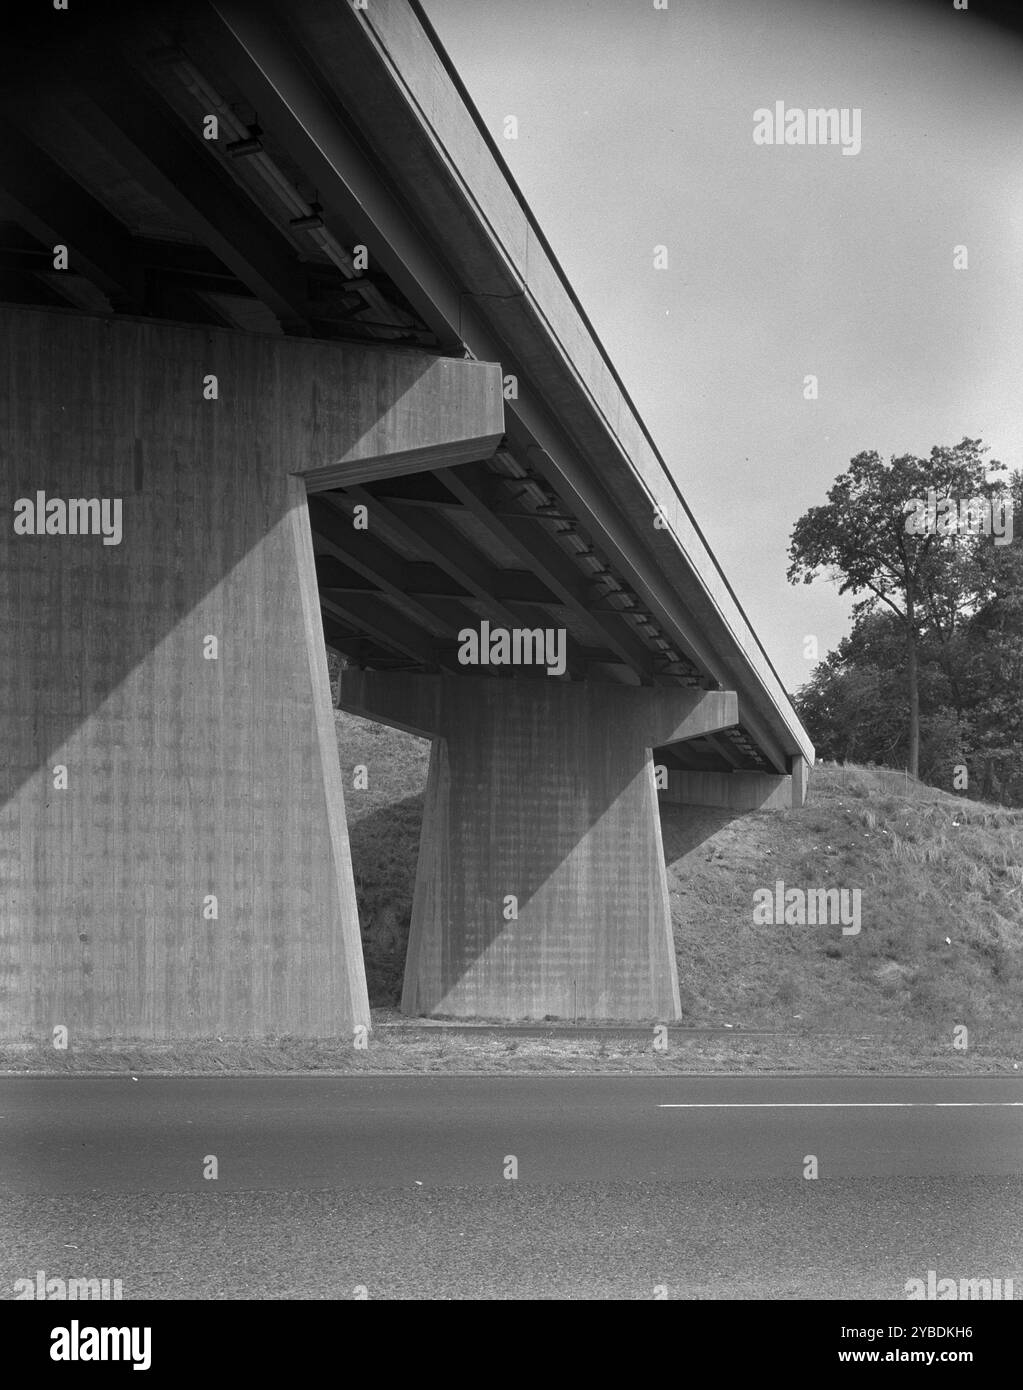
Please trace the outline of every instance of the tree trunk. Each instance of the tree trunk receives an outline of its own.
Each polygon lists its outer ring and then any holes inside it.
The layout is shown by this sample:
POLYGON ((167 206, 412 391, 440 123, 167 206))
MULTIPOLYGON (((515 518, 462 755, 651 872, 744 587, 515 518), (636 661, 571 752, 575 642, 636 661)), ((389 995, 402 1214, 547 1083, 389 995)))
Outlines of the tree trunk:
POLYGON ((909 711, 908 768, 910 776, 919 777, 920 720, 917 651, 917 635, 915 627, 915 610, 911 595, 907 595, 907 675, 909 711))

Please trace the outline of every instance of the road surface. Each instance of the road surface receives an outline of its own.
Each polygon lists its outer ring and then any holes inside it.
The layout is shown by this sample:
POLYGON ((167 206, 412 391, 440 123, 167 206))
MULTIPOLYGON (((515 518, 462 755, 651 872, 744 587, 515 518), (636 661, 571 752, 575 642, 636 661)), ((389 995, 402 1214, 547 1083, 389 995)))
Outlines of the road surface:
POLYGON ((0 1079, 0 1296, 11 1298, 19 1277, 120 1278, 125 1298, 593 1298, 902 1298, 912 1278, 1012 1278, 1023 1299, 1023 1081, 1008 1079, 472 1076, 141 1078, 0 1079))

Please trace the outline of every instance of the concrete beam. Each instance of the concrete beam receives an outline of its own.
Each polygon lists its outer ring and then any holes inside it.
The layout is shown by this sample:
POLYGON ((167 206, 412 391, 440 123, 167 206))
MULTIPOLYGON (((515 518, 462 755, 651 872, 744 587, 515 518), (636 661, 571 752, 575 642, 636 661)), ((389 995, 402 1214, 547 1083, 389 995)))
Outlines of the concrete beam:
POLYGON ((651 736, 651 746, 666 746, 734 726, 738 720, 738 698, 734 691, 702 691, 690 688, 643 690, 640 700, 623 700, 623 709, 639 711, 634 717, 642 719, 644 731, 651 736))
POLYGON ((669 768, 667 774, 668 786, 659 790, 661 800, 674 804, 716 807, 740 811, 787 809, 793 804, 793 778, 786 775, 773 775, 747 771, 718 772, 708 771, 696 772, 676 771, 669 768))
POLYGON ((728 739, 709 734, 706 741, 710 748, 732 768, 742 770, 743 765, 742 755, 728 739))
POLYGON ((324 614, 339 619, 354 629, 371 637, 381 646, 431 668, 442 666, 457 671, 457 643, 432 636, 381 599, 370 596, 361 596, 356 600, 343 601, 343 597, 333 592, 320 594, 320 603, 324 614))
POLYGON ((364 718, 389 725, 426 738, 435 738, 442 730, 442 677, 416 674, 391 674, 347 669, 340 672, 338 706, 348 712, 364 718))
MULTIPOLYGON (((597 685, 587 686, 589 703, 612 718, 621 718, 640 733, 649 747, 664 747, 732 726, 736 723, 737 697, 734 692, 710 692, 687 688, 645 688, 597 685)), ((438 675, 409 675, 401 677, 369 671, 346 670, 342 673, 339 706, 367 718, 398 726, 396 717, 400 712, 401 724, 428 738, 443 735, 445 702, 451 679, 438 675)), ((523 680, 515 683, 526 685, 536 698, 541 709, 548 705, 543 692, 552 684, 549 680, 523 680)), ((459 683, 470 682, 479 693, 490 693, 494 678, 463 675, 459 683)))
POLYGON ((592 631, 596 631, 620 660, 632 667, 645 681, 656 679, 655 657, 629 624, 626 614, 594 612, 586 577, 536 518, 525 514, 516 515, 500 506, 506 500, 499 492, 499 480, 478 477, 478 469, 444 470, 439 476, 444 484, 488 530, 500 544, 513 552, 540 577, 549 590, 592 631))
POLYGON ((396 615, 406 621, 410 616, 427 636, 454 641, 458 629, 464 625, 474 626, 478 621, 477 613, 454 598, 450 616, 442 616, 426 601, 421 601, 412 594, 406 581, 405 564, 368 532, 354 529, 350 518, 333 506, 333 498, 326 500, 314 497, 310 502, 311 523, 314 533, 314 546, 320 554, 329 554, 376 585, 380 593, 399 603, 401 611, 396 615))
POLYGON ((501 368, 496 364, 445 358, 391 349, 367 349, 391 359, 389 366, 382 362, 377 370, 376 396, 348 397, 337 422, 343 426, 350 445, 339 456, 300 470, 309 493, 354 486, 370 481, 488 459, 496 449, 503 435, 504 419, 501 368), (409 357, 415 362, 415 372, 409 372, 409 357))
MULTIPOLYGON (((430 516, 418 514, 410 521, 406 521, 390 506, 360 487, 351 487, 343 498, 338 498, 334 504, 339 511, 350 513, 356 505, 366 506, 369 518, 383 521, 385 532, 394 544, 407 544, 412 552, 424 554, 453 578, 470 594, 487 607, 487 616, 495 623, 513 627, 520 624, 519 616, 495 598, 500 581, 500 571, 474 556, 474 552, 460 532, 430 516)), ((479 617, 471 615, 475 623, 479 617)))

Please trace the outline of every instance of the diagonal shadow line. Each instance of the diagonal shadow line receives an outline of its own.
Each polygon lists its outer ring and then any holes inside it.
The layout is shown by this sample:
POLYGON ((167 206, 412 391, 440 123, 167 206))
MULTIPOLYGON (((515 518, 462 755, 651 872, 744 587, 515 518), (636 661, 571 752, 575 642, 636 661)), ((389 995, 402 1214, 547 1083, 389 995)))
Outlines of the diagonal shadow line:
MULTIPOLYGON (((360 413, 348 407, 342 366, 346 350, 330 344, 281 343, 252 335, 123 320, 91 319, 61 312, 0 308, 3 354, 10 364, 6 391, 0 405, 0 613, 4 621, 3 723, 5 752, 0 765, 0 806, 6 805, 102 707, 183 621, 190 619, 288 515, 288 473, 304 465, 303 454, 339 457, 353 452, 378 429, 376 420, 354 429, 360 413), (124 540, 108 547, 96 536, 14 535, 14 504, 41 491, 49 498, 122 498, 124 540), (203 402, 201 383, 215 358, 224 388, 217 403, 203 402), (303 368, 327 368, 335 365, 326 382, 303 378, 303 368), (124 346, 119 355, 108 340, 119 336, 124 346)), ((381 418, 413 390, 434 359, 411 352, 389 354, 398 365, 389 394, 377 384, 374 405, 381 418)))

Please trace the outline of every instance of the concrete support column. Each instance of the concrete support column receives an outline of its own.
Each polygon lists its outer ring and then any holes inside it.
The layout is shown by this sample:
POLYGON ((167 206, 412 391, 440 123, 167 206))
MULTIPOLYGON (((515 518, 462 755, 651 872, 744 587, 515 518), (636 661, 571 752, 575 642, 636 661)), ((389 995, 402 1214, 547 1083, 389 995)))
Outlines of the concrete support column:
POLYGON ((499 440, 503 417, 500 368, 421 355, 143 322, 1 307, 0 352, 5 374, 0 418, 0 1037, 51 1040, 54 1028, 64 1029, 71 1049, 80 1038, 189 1038, 274 1035, 347 1036, 370 1019, 307 504, 309 489, 485 454, 499 440))
POLYGON ((736 721, 735 694, 532 680, 390 675, 344 671, 339 702, 346 710, 425 734, 433 739, 402 1005, 404 1013, 490 1018, 679 1019, 679 995, 651 749, 728 726, 736 721))

